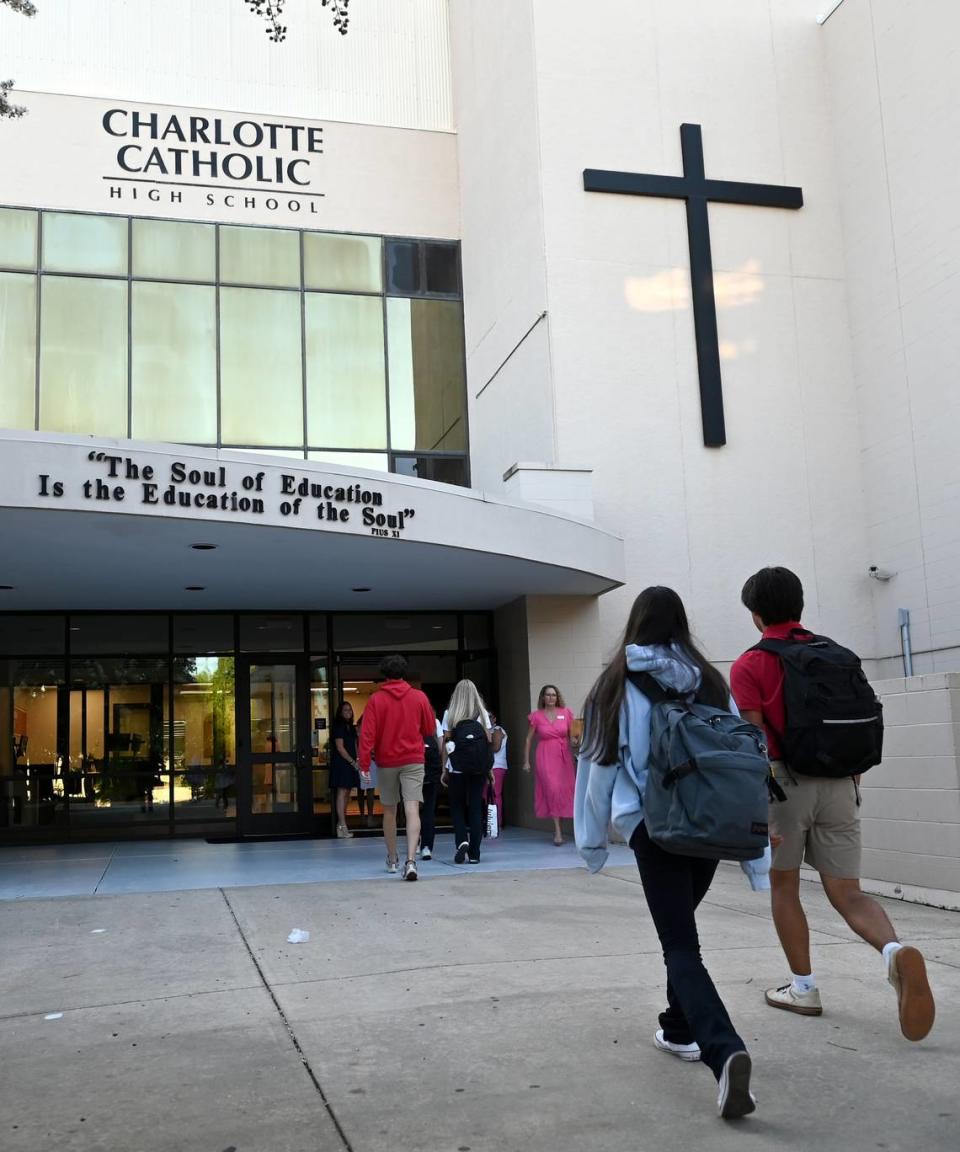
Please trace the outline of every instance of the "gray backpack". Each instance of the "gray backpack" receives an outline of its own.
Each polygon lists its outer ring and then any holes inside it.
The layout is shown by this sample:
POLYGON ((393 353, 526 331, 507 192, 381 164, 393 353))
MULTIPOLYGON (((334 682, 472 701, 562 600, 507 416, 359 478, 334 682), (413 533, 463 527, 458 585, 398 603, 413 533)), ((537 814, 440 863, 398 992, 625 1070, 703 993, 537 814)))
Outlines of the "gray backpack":
POLYGON ((628 678, 650 699, 650 750, 644 798, 644 820, 650 839, 666 851, 680 855, 740 861, 761 858, 768 843, 768 788, 769 768, 763 732, 731 713, 665 691, 654 678, 646 674, 630 673, 628 678))

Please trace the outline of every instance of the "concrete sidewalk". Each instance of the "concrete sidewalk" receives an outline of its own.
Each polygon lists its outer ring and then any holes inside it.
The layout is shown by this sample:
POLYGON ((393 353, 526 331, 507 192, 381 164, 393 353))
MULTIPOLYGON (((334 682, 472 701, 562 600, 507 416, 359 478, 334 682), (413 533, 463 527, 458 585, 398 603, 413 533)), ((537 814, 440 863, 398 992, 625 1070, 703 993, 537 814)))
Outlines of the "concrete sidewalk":
POLYGON ((912 1046, 899 1036, 893 995, 876 954, 851 938, 814 885, 805 887, 826 1014, 817 1020, 766 1009, 761 991, 786 975, 763 895, 751 893, 736 868, 723 866, 699 917, 706 961, 755 1060, 759 1113, 733 1125, 715 1118, 715 1084, 706 1067, 681 1063, 651 1046, 657 1013, 663 1006, 663 964, 634 868, 617 868, 594 878, 581 869, 461 873, 427 864, 417 885, 385 879, 25 900, 0 904, 0 1143, 7 1152, 156 1152, 341 1152, 653 1152, 688 1147, 707 1152, 742 1150, 955 1150, 960 1142, 960 915, 894 902, 889 909, 903 936, 924 948, 938 1000, 939 1020, 929 1040, 912 1046), (285 943, 293 926, 311 931, 309 944, 285 943))

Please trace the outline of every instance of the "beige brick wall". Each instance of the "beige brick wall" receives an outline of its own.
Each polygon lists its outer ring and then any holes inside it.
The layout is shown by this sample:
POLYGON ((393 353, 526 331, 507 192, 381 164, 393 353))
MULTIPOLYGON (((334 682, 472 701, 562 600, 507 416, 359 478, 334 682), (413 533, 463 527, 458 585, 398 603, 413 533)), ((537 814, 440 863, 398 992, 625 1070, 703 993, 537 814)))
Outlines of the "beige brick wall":
POLYGON ((891 886, 890 894, 923 898, 914 889, 960 894, 960 673, 940 673, 873 682, 884 703, 885 733, 883 762, 864 776, 862 785, 863 879, 891 886))

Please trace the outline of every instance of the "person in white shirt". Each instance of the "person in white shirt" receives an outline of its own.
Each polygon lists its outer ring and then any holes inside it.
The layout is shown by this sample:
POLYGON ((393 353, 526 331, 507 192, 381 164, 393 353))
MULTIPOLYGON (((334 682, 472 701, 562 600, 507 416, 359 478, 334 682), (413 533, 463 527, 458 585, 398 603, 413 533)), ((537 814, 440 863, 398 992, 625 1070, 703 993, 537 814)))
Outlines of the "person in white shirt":
POLYGON ((496 713, 490 710, 491 735, 495 746, 493 769, 495 798, 498 817, 498 828, 503 829, 503 816, 502 795, 504 778, 509 767, 507 756, 507 745, 508 737, 504 728, 498 723, 496 713), (499 747, 495 747, 498 736, 500 741, 499 747))

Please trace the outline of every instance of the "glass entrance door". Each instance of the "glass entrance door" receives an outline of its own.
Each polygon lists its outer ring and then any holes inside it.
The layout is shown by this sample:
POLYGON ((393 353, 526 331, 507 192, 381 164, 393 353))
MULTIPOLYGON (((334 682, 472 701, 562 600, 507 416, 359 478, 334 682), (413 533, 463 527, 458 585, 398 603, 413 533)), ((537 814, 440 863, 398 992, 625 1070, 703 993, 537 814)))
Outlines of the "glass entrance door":
POLYGON ((243 659, 238 697, 238 830, 241 835, 296 834, 310 832, 312 825, 312 773, 311 709, 307 662, 294 656, 275 658, 253 656, 243 659))

